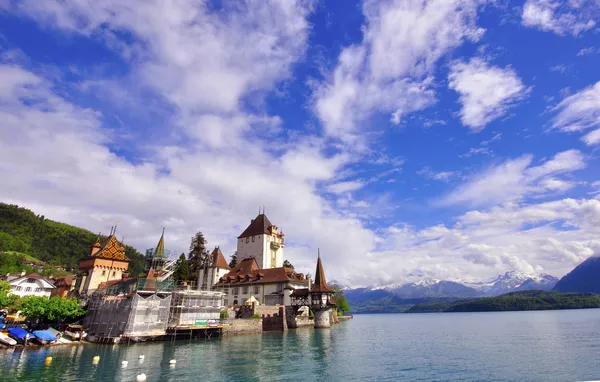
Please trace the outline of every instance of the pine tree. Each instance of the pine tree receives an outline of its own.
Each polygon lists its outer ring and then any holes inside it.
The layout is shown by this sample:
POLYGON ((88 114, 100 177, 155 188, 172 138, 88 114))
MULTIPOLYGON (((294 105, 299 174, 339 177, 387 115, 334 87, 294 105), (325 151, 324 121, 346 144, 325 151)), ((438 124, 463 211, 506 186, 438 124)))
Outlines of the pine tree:
POLYGON ((180 281, 187 281, 189 278, 189 270, 188 261, 186 258, 185 253, 182 253, 179 258, 175 265, 173 276, 174 281, 177 283, 180 281))
POLYGON ((208 251, 206 250, 206 246, 207 242, 202 232, 197 232, 191 240, 190 249, 188 255, 188 265, 189 269, 188 280, 192 281, 196 281, 198 280, 200 268, 201 268, 208 257, 208 251))
POLYGON ((229 267, 232 268, 234 268, 237 264, 237 250, 232 256, 231 254, 231 259, 229 263, 229 267))

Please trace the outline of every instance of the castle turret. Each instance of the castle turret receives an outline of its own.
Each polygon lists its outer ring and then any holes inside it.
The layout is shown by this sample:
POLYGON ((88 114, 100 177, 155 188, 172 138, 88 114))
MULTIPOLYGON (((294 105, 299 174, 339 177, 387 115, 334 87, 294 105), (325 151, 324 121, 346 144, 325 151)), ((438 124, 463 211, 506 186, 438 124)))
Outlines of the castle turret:
POLYGON ((258 215, 242 233, 238 238, 237 247, 237 255, 238 261, 249 258, 254 257, 261 269, 276 268, 283 266, 283 249, 285 245, 285 237, 282 231, 281 233, 278 227, 272 224, 263 212, 258 215))

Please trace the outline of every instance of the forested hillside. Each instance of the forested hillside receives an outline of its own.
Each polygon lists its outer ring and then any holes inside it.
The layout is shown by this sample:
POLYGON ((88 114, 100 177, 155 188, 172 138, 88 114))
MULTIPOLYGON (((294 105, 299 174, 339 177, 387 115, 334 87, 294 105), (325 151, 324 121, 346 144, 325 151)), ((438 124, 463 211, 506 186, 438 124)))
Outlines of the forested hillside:
MULTIPOLYGON (((0 203, 0 251, 14 251, 23 253, 53 265, 63 265, 72 268, 76 267, 79 259, 87 255, 91 244, 95 241, 98 235, 87 230, 62 223, 52 221, 27 209, 12 205, 0 203)), ((126 255, 131 261, 129 268, 130 274, 136 275, 144 269, 143 256, 134 248, 126 245, 126 255)))

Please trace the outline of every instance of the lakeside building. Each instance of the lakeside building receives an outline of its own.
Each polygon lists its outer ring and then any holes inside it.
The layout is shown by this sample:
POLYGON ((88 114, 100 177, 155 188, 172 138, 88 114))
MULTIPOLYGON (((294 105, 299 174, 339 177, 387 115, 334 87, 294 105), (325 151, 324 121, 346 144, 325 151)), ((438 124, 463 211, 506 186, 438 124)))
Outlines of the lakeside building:
POLYGON ((63 276, 57 277, 52 280, 56 288, 52 292, 51 297, 58 296, 65 299, 68 295, 70 293, 74 290, 75 286, 76 275, 67 275, 63 276))
MULTIPOLYGON (((285 234, 279 231, 278 227, 272 224, 263 211, 258 215, 238 237, 237 244, 237 256, 238 262, 235 266, 212 280, 212 287, 206 288, 221 291, 225 294, 225 305, 231 306, 244 305, 249 301, 264 305, 280 305, 285 303, 284 297, 286 289, 307 288, 308 282, 303 274, 283 266, 283 251, 285 244, 285 234)), ((224 262, 225 262, 220 249, 218 251, 224 262)), ((203 277, 201 271, 200 280, 203 277)))
POLYGON ((48 279, 36 273, 24 274, 24 272, 19 276, 15 277, 11 277, 7 280, 11 287, 11 293, 20 297, 33 296, 38 296, 50 298, 52 292, 56 289, 53 283, 48 279))
POLYGON ((108 283, 122 279, 128 268, 129 264, 129 260, 125 255, 125 248, 122 243, 117 240, 114 227, 109 235, 102 244, 99 239, 93 244, 88 255, 79 260, 78 272, 76 278, 74 292, 78 295, 83 296, 92 294, 99 287, 101 283, 108 283))

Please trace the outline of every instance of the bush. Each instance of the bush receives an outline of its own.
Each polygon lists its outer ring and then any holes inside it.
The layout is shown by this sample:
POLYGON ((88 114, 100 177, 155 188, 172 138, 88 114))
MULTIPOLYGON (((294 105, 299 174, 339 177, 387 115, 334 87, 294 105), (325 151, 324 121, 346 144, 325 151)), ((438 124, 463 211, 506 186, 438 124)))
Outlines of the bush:
POLYGON ((254 314, 249 318, 255 318, 253 319, 260 318, 262 317, 258 314, 254 314))
POLYGON ((226 309, 220 311, 220 318, 223 319, 228 319, 229 317, 229 311, 226 309))

